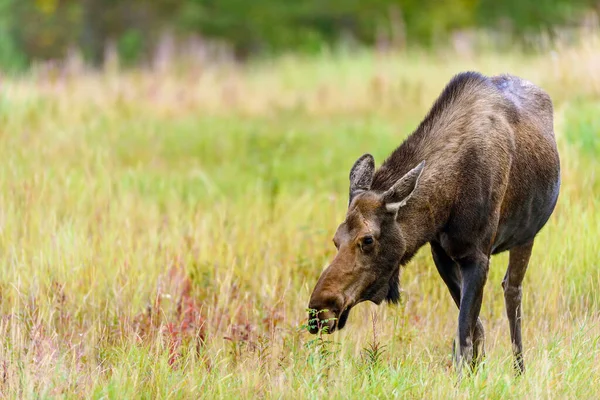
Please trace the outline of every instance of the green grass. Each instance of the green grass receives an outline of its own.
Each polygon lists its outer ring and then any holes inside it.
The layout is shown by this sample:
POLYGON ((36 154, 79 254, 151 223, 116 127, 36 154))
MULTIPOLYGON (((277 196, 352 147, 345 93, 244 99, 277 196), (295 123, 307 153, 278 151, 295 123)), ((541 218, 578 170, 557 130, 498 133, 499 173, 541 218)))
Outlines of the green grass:
POLYGON ((59 77, 39 74, 2 82, 0 105, 0 337, 0 393, 7 398, 238 398, 242 397, 295 398, 599 398, 600 332, 600 173, 597 112, 600 99, 597 48, 589 45, 539 56, 488 54, 467 58, 454 55, 326 56, 315 59, 285 59, 244 67, 206 65, 190 71, 78 74, 59 77), (402 302, 397 307, 362 304, 354 309, 345 330, 319 340, 305 332, 307 299, 321 271, 335 253, 331 238, 346 210, 348 169, 359 155, 370 151, 379 163, 413 130, 452 74, 472 68, 489 74, 507 72, 522 75, 547 89, 555 100, 556 128, 563 165, 563 186, 556 212, 538 238, 525 282, 523 330, 527 375, 519 380, 513 376, 510 342, 500 283, 508 263, 506 254, 493 258, 481 316, 487 331, 487 357, 483 371, 458 383, 451 365, 451 348, 458 313, 425 247, 402 272, 402 302))

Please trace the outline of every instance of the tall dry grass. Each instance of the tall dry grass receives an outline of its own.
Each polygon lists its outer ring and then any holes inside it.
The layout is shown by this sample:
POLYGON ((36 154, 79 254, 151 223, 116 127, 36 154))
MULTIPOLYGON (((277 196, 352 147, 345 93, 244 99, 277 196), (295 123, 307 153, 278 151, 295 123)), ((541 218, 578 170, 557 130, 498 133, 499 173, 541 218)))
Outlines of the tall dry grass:
POLYGON ((600 42, 593 35, 583 44, 538 55, 484 53, 467 55, 422 53, 329 55, 313 58, 290 57, 244 66, 225 64, 155 70, 88 72, 50 69, 3 81, 0 108, 0 228, 1 304, 0 393, 6 397, 183 398, 278 397, 379 397, 441 398, 456 397, 597 398, 600 354, 598 240, 600 232, 597 120, 600 109, 600 42), (451 368, 451 343, 458 313, 425 248, 402 273, 402 304, 396 307, 361 305, 353 311, 346 329, 329 337, 311 338, 302 328, 308 296, 320 272, 335 253, 330 238, 344 214, 348 168, 359 155, 369 150, 379 162, 414 128, 450 77, 459 71, 475 69, 487 74, 511 72, 545 87, 555 101, 556 127, 563 167, 563 187, 556 213, 538 238, 524 287, 524 338, 527 375, 520 380, 513 377, 510 345, 500 284, 507 262, 506 254, 494 258, 481 312, 487 334, 488 359, 482 372, 457 384, 451 368))

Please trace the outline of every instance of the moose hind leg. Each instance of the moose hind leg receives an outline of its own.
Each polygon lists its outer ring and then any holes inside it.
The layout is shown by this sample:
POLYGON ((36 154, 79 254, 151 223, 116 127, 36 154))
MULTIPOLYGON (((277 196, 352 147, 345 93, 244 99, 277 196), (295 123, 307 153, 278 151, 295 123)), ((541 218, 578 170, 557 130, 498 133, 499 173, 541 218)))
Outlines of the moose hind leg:
MULTIPOLYGON (((460 309, 461 289, 461 275, 459 266, 444 250, 439 244, 435 242, 430 243, 433 260, 439 273, 446 285, 457 307, 460 309)), ((475 367, 485 356, 484 343, 485 345, 485 337, 483 325, 478 317, 473 336, 473 348, 472 367, 475 367)), ((454 352, 458 350, 455 345, 454 352)))
POLYGON ((507 315, 509 322, 511 340, 513 353, 515 358, 514 363, 515 370, 518 375, 524 373, 524 363, 522 351, 521 323, 522 313, 521 309, 522 297, 522 282, 526 272, 533 245, 533 240, 531 242, 522 246, 516 247, 510 250, 508 269, 502 283, 504 293, 507 315))

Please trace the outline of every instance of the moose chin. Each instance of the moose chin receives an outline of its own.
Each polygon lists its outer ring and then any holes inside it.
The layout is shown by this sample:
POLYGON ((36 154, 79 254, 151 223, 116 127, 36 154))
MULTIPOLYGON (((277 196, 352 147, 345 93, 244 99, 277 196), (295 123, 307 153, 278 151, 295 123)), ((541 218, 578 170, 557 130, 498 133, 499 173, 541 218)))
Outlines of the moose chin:
POLYGON ((307 306, 313 311, 311 333, 325 331, 330 333, 345 326, 352 307, 364 301, 397 303, 399 296, 399 268, 407 263, 422 246, 429 243, 434 263, 459 311, 454 358, 458 370, 465 364, 473 368, 484 355, 484 330, 479 317, 491 256, 509 250, 509 264, 502 283, 517 373, 524 371, 521 319, 522 282, 528 265, 535 237, 549 219, 557 202, 560 185, 560 163, 553 130, 553 106, 550 97, 541 89, 529 82, 511 75, 487 77, 475 72, 457 74, 447 85, 417 129, 376 170, 374 158, 368 154, 361 156, 350 169, 349 201, 346 216, 332 239, 338 252, 318 280, 307 306))

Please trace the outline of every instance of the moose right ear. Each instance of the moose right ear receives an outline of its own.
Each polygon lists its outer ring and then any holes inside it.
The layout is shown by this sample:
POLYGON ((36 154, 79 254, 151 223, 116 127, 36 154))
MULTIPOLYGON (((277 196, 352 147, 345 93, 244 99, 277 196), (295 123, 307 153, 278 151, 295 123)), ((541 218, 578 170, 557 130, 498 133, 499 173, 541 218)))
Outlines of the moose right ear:
POLYGON ((399 208, 404 206, 413 194, 418 184, 419 179, 423 171, 425 165, 425 161, 422 161, 415 167, 398 180, 392 187, 382 194, 383 201, 386 205, 386 209, 391 212, 396 213, 398 212, 399 208))
POLYGON ((358 193, 369 190, 371 186, 375 169, 375 162, 373 156, 369 154, 365 154, 356 161, 351 169, 349 177, 350 182, 349 199, 349 205, 352 201, 352 200, 358 193))

